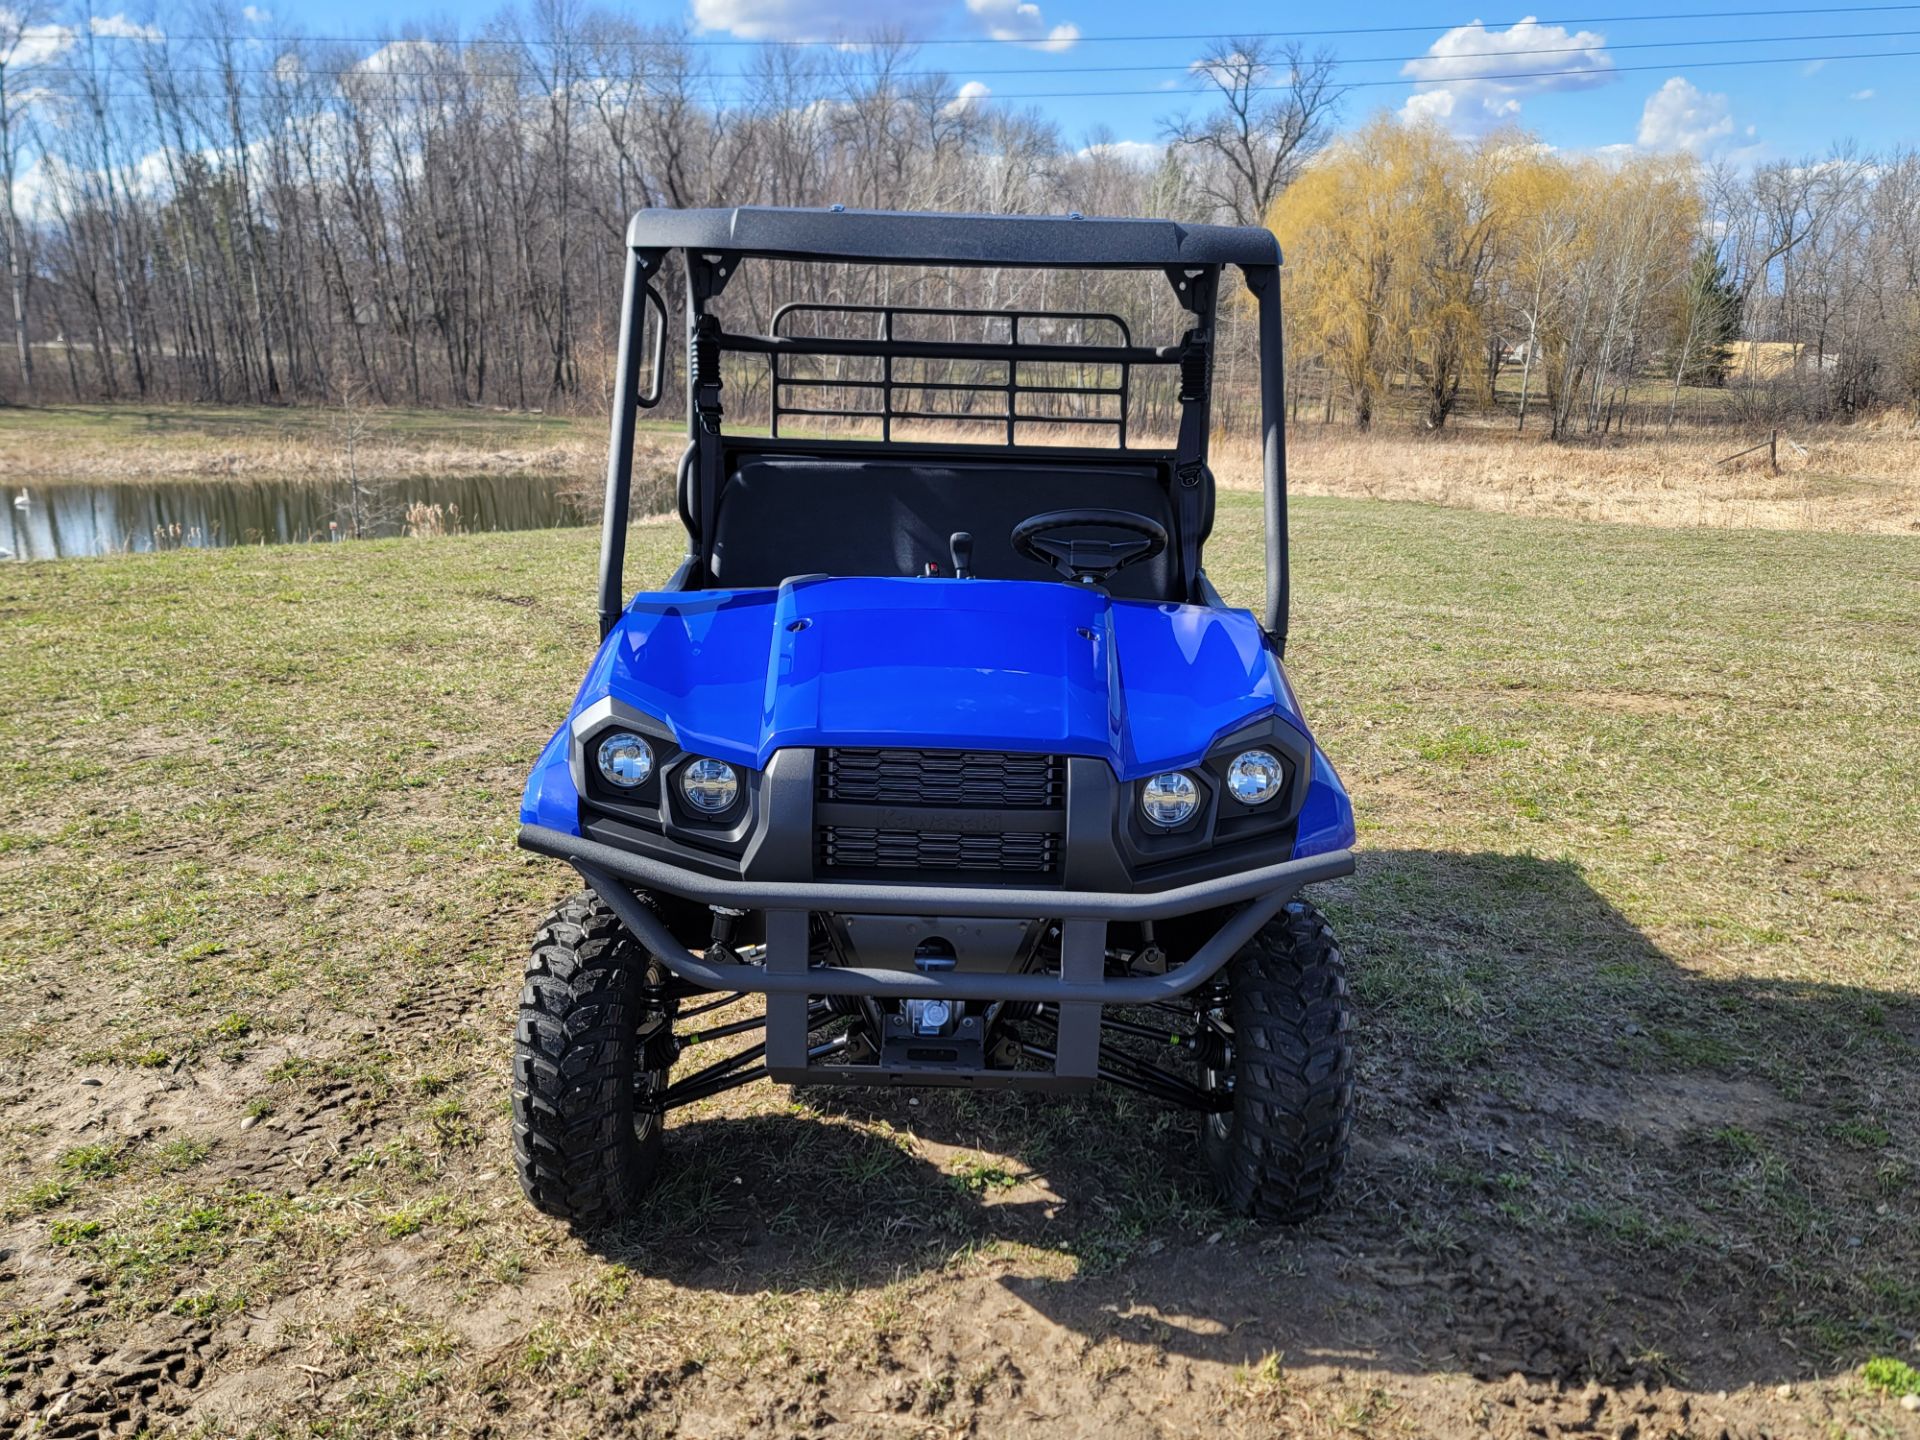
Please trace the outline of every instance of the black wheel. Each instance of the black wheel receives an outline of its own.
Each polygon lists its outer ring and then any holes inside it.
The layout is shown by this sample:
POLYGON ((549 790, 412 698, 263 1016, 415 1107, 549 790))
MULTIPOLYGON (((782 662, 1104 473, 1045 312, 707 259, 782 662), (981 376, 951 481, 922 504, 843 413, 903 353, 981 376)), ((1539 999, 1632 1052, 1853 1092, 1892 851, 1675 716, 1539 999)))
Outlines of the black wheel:
POLYGON ((538 1209, 584 1230, 604 1226, 624 1214, 656 1175, 662 1152, 662 1113, 648 1101, 664 1087, 670 1057, 670 1013, 647 999, 665 977, 660 967, 601 900, 589 890, 564 901, 537 930, 526 966, 513 1054, 512 1125, 516 1166, 524 1193, 538 1209))
POLYGON ((1301 1221, 1324 1208, 1334 1191, 1348 1152, 1354 1094, 1350 1037, 1351 1009, 1344 964, 1332 929, 1316 907, 1295 901, 1262 927, 1229 963, 1224 997, 1204 1017, 1225 1043, 1220 1068, 1203 1073, 1205 1087, 1230 1097, 1231 1109, 1203 1116, 1203 1146, 1224 1202, 1235 1213, 1281 1222, 1301 1221))

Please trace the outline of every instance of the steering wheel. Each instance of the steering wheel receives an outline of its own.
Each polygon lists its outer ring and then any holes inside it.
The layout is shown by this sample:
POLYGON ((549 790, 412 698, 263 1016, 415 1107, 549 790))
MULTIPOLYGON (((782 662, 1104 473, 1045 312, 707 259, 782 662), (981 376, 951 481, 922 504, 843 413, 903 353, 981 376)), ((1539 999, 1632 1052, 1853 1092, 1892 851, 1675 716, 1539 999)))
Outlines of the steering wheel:
POLYGON ((1022 557, 1050 566, 1068 580, 1088 584, 1101 583, 1125 567, 1155 557, 1165 550, 1170 540, 1165 527, 1145 515, 1116 509, 1087 508, 1060 510, 1034 515, 1016 525, 1010 535, 1011 547, 1022 557), (1089 538, 1050 538, 1055 532, 1092 527, 1125 531, 1128 537, 1111 541, 1089 538))

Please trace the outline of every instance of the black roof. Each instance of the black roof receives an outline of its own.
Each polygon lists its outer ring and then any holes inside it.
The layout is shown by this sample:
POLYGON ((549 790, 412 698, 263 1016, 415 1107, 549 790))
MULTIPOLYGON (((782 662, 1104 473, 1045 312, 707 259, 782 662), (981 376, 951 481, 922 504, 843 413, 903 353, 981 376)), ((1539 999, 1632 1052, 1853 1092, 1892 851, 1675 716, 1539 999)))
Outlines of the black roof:
POLYGON ((1156 268, 1179 265, 1278 265, 1279 245, 1269 230, 1252 226, 1186 225, 1166 220, 1017 215, 964 215, 857 210, 744 207, 732 209, 645 209, 634 215, 627 237, 633 248, 724 251, 764 257, 886 263, 1063 268, 1156 268))

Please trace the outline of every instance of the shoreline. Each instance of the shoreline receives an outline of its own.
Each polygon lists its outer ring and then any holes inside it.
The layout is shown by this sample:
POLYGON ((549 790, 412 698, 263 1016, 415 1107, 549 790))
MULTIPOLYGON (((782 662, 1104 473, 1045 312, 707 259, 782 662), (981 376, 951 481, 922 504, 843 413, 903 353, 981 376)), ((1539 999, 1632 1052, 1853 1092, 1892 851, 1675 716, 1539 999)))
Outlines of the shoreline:
MULTIPOLYGON (((1438 433, 1418 433, 1391 419, 1364 433, 1308 420, 1289 429, 1289 491, 1298 495, 1417 501, 1466 510, 1661 527, 1920 535, 1920 427, 1893 418, 1784 431, 1776 448, 1730 459, 1752 438, 1749 427, 1692 425, 1661 435, 1566 443, 1515 433, 1496 417, 1471 416, 1438 433)), ((199 485, 227 480, 317 487, 349 484, 349 462, 363 484, 380 485, 483 476, 551 477, 557 491, 596 505, 605 461, 605 422, 596 416, 413 410, 356 411, 168 405, 64 405, 0 411, 0 483, 18 487, 199 485)), ((684 441, 678 419, 645 422, 638 434, 636 471, 656 473, 667 490, 684 441)), ((1259 486, 1258 454, 1244 438, 1216 437, 1213 466, 1222 491, 1259 486)))

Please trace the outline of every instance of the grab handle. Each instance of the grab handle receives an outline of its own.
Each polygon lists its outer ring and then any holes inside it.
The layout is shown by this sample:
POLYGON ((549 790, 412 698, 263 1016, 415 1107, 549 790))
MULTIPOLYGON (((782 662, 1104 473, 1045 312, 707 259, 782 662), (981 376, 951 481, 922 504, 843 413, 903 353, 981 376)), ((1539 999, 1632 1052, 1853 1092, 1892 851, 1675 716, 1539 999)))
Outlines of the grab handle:
POLYGON ((636 395, 636 404, 642 409, 651 409, 659 404, 663 393, 667 327, 669 322, 667 309, 664 300, 652 284, 648 283, 645 288, 645 302, 657 315, 648 388, 636 395))

